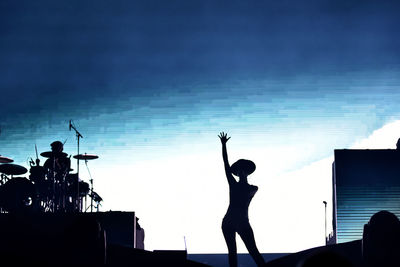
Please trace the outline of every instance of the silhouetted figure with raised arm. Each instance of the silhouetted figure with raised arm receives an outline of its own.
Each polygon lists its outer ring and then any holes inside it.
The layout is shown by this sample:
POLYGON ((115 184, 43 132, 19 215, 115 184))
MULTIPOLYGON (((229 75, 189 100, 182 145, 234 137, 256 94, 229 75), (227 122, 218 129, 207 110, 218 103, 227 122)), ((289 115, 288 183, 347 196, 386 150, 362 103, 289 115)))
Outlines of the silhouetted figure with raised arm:
POLYGON ((227 133, 221 132, 219 136, 222 146, 222 152, 226 176, 228 181, 229 187, 230 204, 222 223, 222 230, 227 244, 229 255, 229 263, 230 267, 237 267, 237 261, 236 232, 240 235, 250 254, 258 266, 263 266, 265 263, 263 257, 259 252, 256 245, 253 232, 249 222, 248 213, 248 208, 251 201, 258 189, 258 187, 248 183, 247 176, 254 172, 256 167, 254 163, 250 160, 240 159, 230 166, 228 159, 226 144, 230 137, 227 137, 227 133), (236 181, 232 174, 233 174, 239 177, 239 181, 236 181))

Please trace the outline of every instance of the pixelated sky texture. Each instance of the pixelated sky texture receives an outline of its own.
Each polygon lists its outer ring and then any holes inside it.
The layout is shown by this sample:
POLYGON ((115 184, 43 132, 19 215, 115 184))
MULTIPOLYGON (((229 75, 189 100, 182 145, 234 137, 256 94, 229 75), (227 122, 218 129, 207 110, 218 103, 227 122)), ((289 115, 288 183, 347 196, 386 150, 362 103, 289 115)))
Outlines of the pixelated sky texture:
MULTIPOLYGON (((334 148, 349 148, 361 142, 380 143, 382 139, 370 139, 374 131, 395 124, 399 114, 399 30, 398 4, 392 1, 295 1, 238 2, 234 1, 142 1, 70 1, 63 3, 48 1, 1 1, 0 6, 0 70, 2 74, 0 104, 0 154, 14 158, 17 163, 28 167, 27 159, 35 156, 34 145, 42 152, 50 149, 49 144, 55 140, 66 141, 65 152, 76 155, 76 142, 73 132, 68 132, 68 121, 72 119, 84 137, 81 141, 81 151, 100 155, 99 159, 88 163, 97 191, 104 199, 102 210, 120 210, 135 211, 146 231, 146 249, 183 249, 185 235, 189 252, 227 252, 219 225, 228 205, 228 190, 223 171, 218 133, 226 130, 232 138, 227 145, 231 163, 240 158, 248 158, 257 163, 257 169, 250 181, 260 188, 250 208, 250 217, 261 252, 290 252, 323 244, 324 211, 322 201, 326 200, 330 209, 332 153, 334 148)), ((397 137, 388 130, 387 147, 394 147, 397 137)), ((81 164, 81 177, 88 182, 88 173, 81 164)), ((244 246, 239 244, 239 251, 245 252, 244 246)))

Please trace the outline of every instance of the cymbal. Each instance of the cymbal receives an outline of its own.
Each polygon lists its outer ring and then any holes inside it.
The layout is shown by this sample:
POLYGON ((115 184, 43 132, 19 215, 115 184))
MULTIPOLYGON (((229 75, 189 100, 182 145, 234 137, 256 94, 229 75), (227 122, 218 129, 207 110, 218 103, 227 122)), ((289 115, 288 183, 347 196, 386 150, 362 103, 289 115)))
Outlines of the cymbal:
POLYGON ((2 156, 0 156, 0 163, 10 163, 14 161, 13 159, 2 156))
POLYGON ((51 151, 46 151, 48 152, 43 152, 39 154, 43 157, 50 158, 54 156, 55 157, 66 157, 69 155, 63 152, 61 152, 55 153, 51 151))
POLYGON ((97 155, 89 154, 80 154, 78 155, 74 155, 73 158, 80 160, 91 160, 99 158, 97 155))
POLYGON ((1 165, 0 166, 0 173, 3 173, 7 175, 21 175, 27 173, 28 170, 24 167, 19 165, 13 164, 3 164, 1 165))

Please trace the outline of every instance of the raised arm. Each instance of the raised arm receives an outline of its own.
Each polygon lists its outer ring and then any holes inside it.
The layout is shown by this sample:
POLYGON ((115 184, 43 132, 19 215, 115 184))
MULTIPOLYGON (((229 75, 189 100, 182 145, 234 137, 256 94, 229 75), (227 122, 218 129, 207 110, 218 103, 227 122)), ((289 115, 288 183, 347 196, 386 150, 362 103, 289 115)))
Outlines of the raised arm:
POLYGON ((219 136, 222 146, 222 153, 224 164, 225 171, 228 182, 230 184, 236 181, 233 176, 230 170, 230 165, 228 159, 226 144, 230 137, 227 137, 227 133, 221 132, 219 136))

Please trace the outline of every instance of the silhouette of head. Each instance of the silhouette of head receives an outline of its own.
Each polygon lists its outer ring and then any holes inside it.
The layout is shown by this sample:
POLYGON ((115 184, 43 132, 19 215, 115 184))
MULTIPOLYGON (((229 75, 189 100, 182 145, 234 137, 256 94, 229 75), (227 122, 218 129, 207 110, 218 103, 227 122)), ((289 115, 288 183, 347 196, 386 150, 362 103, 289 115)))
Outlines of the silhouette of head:
POLYGON ((240 176, 245 175, 245 176, 249 175, 255 171, 256 167, 256 165, 250 160, 243 159, 239 159, 239 160, 232 164, 231 169, 232 174, 233 174, 240 177, 240 176))
POLYGON ((51 148, 52 152, 57 153, 61 153, 63 150, 63 143, 59 141, 54 141, 56 142, 51 143, 51 148))
POLYGON ((362 242, 363 248, 362 246, 363 257, 367 264, 367 266, 400 266, 397 258, 400 247, 400 222, 396 215, 387 211, 380 211, 372 216, 369 222, 364 226, 364 230, 362 242))
POLYGON ((396 215, 388 211, 384 210, 383 210, 374 214, 370 219, 369 224, 371 227, 375 227, 378 229, 384 230, 387 226, 394 227, 398 227, 400 223, 400 222, 396 215))

